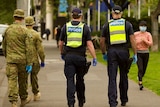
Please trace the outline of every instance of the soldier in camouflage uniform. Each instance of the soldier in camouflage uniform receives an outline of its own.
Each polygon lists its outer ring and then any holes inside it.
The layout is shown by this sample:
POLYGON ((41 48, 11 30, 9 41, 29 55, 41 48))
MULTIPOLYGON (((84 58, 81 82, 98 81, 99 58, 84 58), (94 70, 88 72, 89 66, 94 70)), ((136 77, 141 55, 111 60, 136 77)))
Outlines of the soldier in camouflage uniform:
POLYGON ((38 78, 37 76, 39 71, 40 71, 40 66, 43 67, 45 66, 44 59, 45 61, 45 56, 44 49, 42 45, 42 41, 40 35, 37 31, 33 30, 33 26, 35 22, 34 23, 34 18, 31 16, 29 16, 25 18, 25 22, 27 29, 28 27, 28 32, 32 35, 33 41, 33 50, 34 54, 33 59, 33 68, 30 76, 32 88, 32 91, 34 95, 34 101, 39 100, 41 95, 39 91, 38 78), (40 65, 39 59, 40 57, 41 63, 40 65))
POLYGON ((8 89, 9 93, 8 98, 12 105, 12 107, 17 107, 18 96, 19 94, 21 101, 21 105, 19 106, 23 107, 26 104, 30 102, 31 98, 32 97, 28 96, 27 87, 27 80, 28 72, 29 74, 32 70, 32 63, 33 53, 30 42, 32 41, 32 39, 31 35, 28 34, 26 27, 22 25, 22 23, 24 19, 24 11, 20 9, 16 9, 13 16, 15 20, 15 22, 8 27, 5 32, 3 36, 4 40, 3 38, 2 46, 3 52, 6 59, 6 74, 8 78, 8 89))

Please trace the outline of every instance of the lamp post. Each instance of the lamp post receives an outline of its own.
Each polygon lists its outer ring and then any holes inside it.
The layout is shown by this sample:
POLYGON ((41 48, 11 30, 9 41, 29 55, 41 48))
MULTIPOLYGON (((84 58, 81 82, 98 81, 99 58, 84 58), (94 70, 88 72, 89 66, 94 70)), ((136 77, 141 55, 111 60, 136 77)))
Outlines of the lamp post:
POLYGON ((30 0, 28 0, 28 16, 30 16, 30 14, 31 4, 30 0))
POLYGON ((102 1, 98 0, 98 31, 100 31, 100 5, 101 3, 100 2, 102 1))
POLYGON ((148 0, 148 5, 149 3, 148 10, 148 16, 150 16, 150 12, 151 14, 150 9, 150 0, 148 0))
POLYGON ((128 17, 130 17, 130 13, 131 9, 130 3, 128 6, 128 17))
POLYGON ((49 35, 49 39, 53 39, 52 38, 51 36, 53 35, 53 9, 52 5, 53 1, 51 0, 46 0, 46 29, 49 29, 51 33, 51 35, 49 35))
POLYGON ((141 9, 140 11, 141 2, 142 1, 138 0, 138 19, 142 18, 141 17, 141 9))
MULTIPOLYGON (((110 9, 108 7, 108 22, 110 19, 110 9)), ((108 0, 108 3, 110 3, 110 0, 108 0)))
POLYGON ((90 28, 90 8, 88 8, 87 17, 87 24, 90 28))

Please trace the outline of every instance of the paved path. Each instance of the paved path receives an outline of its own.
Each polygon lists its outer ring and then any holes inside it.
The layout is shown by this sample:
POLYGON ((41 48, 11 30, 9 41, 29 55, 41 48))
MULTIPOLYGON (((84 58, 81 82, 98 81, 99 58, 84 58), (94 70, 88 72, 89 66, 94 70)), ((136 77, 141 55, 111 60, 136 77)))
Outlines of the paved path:
MULTIPOLYGON (((32 101, 27 105, 24 107, 67 107, 66 96, 66 83, 65 78, 63 72, 63 67, 64 63, 60 58, 59 51, 57 47, 56 49, 56 41, 52 40, 53 41, 45 41, 43 42, 45 47, 46 55, 46 64, 45 68, 42 68, 39 74, 39 80, 40 90, 42 95, 40 101, 36 101, 36 102, 32 101)), ((91 66, 89 72, 85 77, 86 89, 86 101, 87 101, 84 106, 85 107, 109 107, 107 93, 108 79, 107 77, 106 66, 99 63, 96 67, 91 66)), ((129 90, 128 94, 129 98, 129 102, 127 103, 126 107, 160 107, 160 96, 158 96, 147 89, 145 87, 143 91, 139 91, 137 83, 136 83, 131 80, 129 80, 129 90)), ((2 84, 0 87, 0 107, 10 107, 10 103, 8 102, 7 95, 7 78, 5 77, 2 82, 2 84)), ((121 107, 120 104, 119 96, 118 94, 118 99, 119 103, 117 107, 121 107)), ((31 90, 31 87, 29 87, 29 92, 32 96, 31 90)), ((74 107, 78 107, 77 101, 74 107)), ((117 77, 117 80, 119 80, 119 77, 117 77)))

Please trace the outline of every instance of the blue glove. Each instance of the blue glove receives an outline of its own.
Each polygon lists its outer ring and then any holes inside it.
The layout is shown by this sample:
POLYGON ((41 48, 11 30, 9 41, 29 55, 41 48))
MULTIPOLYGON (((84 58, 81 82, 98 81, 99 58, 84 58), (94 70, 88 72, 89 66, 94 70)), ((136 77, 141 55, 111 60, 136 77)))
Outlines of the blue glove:
POLYGON ((27 65, 26 68, 27 73, 31 73, 32 69, 32 66, 31 65, 27 65))
POLYGON ((43 67, 45 66, 45 63, 43 62, 41 62, 40 66, 43 67))
POLYGON ((93 58, 93 66, 96 66, 97 64, 97 59, 95 58, 93 58))
POLYGON ((61 55, 61 58, 63 61, 65 56, 62 54, 61 55))
POLYGON ((107 55, 107 54, 103 54, 103 58, 106 62, 108 58, 107 55))
POLYGON ((137 60, 137 55, 136 53, 133 57, 133 63, 136 63, 138 59, 137 60))

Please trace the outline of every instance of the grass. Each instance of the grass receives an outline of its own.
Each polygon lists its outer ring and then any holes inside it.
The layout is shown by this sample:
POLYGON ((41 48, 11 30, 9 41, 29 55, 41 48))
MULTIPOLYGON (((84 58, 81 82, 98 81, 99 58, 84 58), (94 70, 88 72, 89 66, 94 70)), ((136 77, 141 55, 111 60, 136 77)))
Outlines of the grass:
MULTIPOLYGON (((150 56, 146 72, 143 78, 143 83, 144 87, 148 88, 149 89, 155 93, 160 96, 160 52, 150 52, 150 56)), ((137 66, 136 64, 132 64, 131 69, 130 67, 130 71, 128 75, 130 79, 134 81, 138 84, 137 77, 137 73, 138 71, 137 66)), ((97 50, 96 49, 97 58, 98 62, 103 64, 107 64, 106 63, 102 58, 102 56, 101 51, 97 50)), ((130 52, 131 56, 133 55, 132 51, 130 52)))

